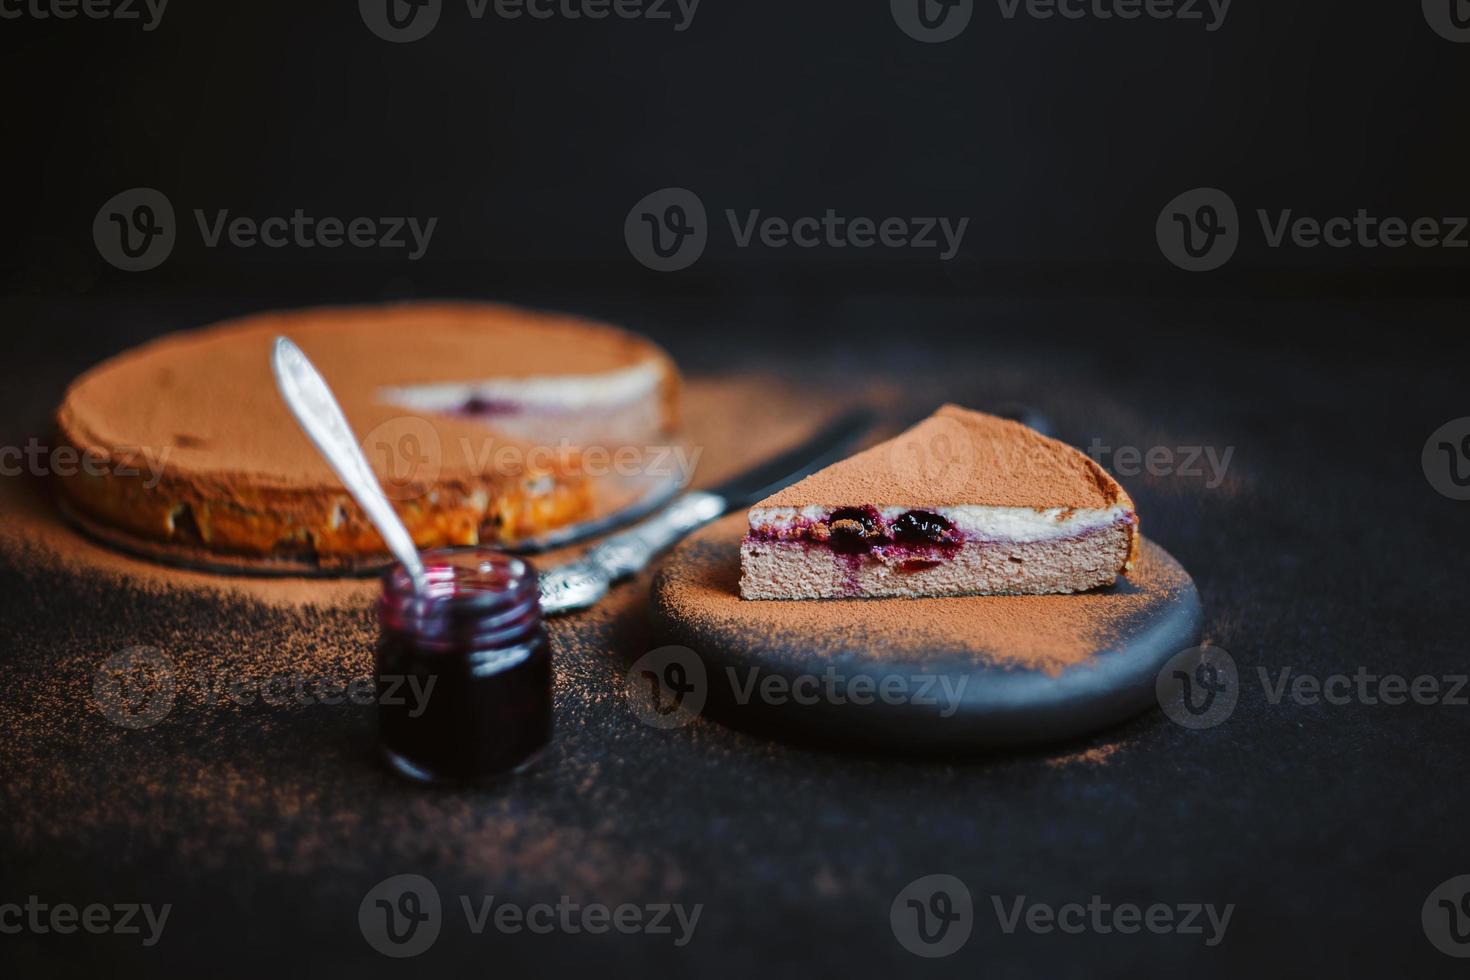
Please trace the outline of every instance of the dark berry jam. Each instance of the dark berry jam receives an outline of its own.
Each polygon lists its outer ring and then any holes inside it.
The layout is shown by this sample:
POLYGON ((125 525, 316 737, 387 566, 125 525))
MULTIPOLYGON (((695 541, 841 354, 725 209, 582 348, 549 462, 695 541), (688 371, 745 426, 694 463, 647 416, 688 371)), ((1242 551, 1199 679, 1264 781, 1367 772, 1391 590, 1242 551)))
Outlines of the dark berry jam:
POLYGON ((504 400, 483 398, 477 395, 469 398, 461 407, 461 413, 473 416, 497 416, 515 414, 518 409, 517 405, 509 401, 504 400))
POLYGON ((835 552, 852 554, 868 551, 876 544, 887 539, 882 520, 875 508, 869 507, 844 507, 833 511, 826 520, 828 528, 828 544, 835 552))
POLYGON ((893 523, 893 535, 896 543, 912 547, 950 544, 954 538, 952 524, 942 516, 928 511, 910 510, 899 516, 893 523))
POLYGON ((430 551, 423 554, 430 585, 424 594, 415 594, 408 573, 399 565, 385 574, 378 609, 381 637, 377 652, 377 687, 381 747, 387 760, 398 772, 423 781, 451 781, 473 779, 523 767, 551 739, 551 653, 542 623, 536 572, 526 561, 491 550, 471 548, 430 551))

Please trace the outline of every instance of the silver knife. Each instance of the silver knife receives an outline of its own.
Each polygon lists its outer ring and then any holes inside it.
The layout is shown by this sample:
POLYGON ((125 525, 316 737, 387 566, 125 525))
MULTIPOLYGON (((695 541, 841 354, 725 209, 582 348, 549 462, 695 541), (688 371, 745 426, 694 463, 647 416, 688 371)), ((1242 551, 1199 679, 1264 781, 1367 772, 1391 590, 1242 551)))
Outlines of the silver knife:
POLYGON ((749 506, 789 484, 847 455, 875 420, 872 411, 859 408, 845 414, 802 443, 709 490, 686 492, 658 514, 602 541, 574 561, 542 572, 540 579, 540 597, 543 614, 554 615, 591 606, 603 596, 613 584, 644 569, 654 556, 692 531, 729 512, 749 506))

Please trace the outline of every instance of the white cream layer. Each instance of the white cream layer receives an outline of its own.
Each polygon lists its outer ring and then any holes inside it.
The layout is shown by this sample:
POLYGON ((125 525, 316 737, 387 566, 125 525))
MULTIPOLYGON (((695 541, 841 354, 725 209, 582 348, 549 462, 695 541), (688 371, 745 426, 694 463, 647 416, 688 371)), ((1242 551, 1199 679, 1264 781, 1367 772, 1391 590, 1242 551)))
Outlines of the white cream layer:
POLYGON ((657 388, 664 375, 658 363, 649 361, 632 367, 591 375, 533 376, 522 378, 493 378, 474 381, 441 383, 381 388, 378 395, 383 401, 412 410, 441 413, 458 411, 473 399, 494 403, 505 403, 530 411, 580 411, 604 409, 628 404, 646 397, 657 388))
MULTIPOLYGON (((1030 508, 957 505, 946 507, 921 508, 942 516, 967 536, 987 540, 1037 541, 1071 536, 1110 525, 1132 511, 1120 505, 1104 509, 1077 509, 1055 508, 1040 510, 1030 508)), ((823 520, 833 511, 834 507, 812 505, 799 508, 782 507, 752 508, 749 513, 750 529, 757 532, 777 532, 823 520)), ((908 507, 880 506, 875 508, 887 523, 913 508, 908 507)))

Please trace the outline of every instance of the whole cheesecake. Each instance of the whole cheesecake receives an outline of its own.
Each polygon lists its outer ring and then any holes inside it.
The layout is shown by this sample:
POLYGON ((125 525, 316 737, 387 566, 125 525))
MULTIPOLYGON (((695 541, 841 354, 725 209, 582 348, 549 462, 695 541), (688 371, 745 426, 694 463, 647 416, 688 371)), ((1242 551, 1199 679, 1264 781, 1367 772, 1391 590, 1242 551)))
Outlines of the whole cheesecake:
POLYGON ((618 328, 573 317, 487 304, 407 303, 262 314, 164 337, 101 363, 71 384, 57 415, 59 440, 77 450, 82 465, 58 482, 65 506, 82 524, 108 538, 162 557, 234 559, 324 568, 373 565, 386 558, 383 543, 281 401, 270 368, 271 341, 280 334, 295 340, 326 378, 399 513, 419 547, 514 543, 583 518, 594 508, 595 483, 580 464, 589 446, 610 452, 650 446, 673 430, 679 383, 672 361, 654 344, 618 328))

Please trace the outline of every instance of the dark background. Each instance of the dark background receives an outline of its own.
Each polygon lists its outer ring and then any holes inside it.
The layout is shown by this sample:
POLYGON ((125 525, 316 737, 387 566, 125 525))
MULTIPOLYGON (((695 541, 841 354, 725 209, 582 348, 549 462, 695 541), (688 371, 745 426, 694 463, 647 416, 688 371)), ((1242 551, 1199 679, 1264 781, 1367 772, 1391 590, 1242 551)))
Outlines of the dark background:
POLYGON ((1324 218, 1357 210, 1409 218, 1468 213, 1462 96, 1470 85, 1470 51, 1431 32, 1418 4, 1236 3, 1213 34, 1203 21, 1004 19, 993 0, 978 3, 967 30, 948 43, 920 44, 898 29, 886 3, 703 2, 686 31, 669 21, 471 18, 464 0, 446 0, 438 25, 424 40, 391 45, 367 31, 353 3, 175 4, 151 33, 134 21, 1 20, 10 171, 5 272, 14 290, 69 294, 138 286, 239 285, 303 275, 340 295, 497 292, 535 283, 558 289, 989 293, 1019 289, 1231 292, 1243 289, 1460 291, 1470 249, 1267 249, 1253 215, 1256 207, 1324 218), (440 218, 429 255, 417 263, 380 250, 204 249, 193 226, 192 208, 242 215, 414 215, 440 218), (945 273, 933 250, 736 249, 722 219, 724 208, 790 217, 816 214, 970 217, 962 254, 945 273), (703 199, 717 227, 703 259, 677 276, 651 273, 631 259, 621 237, 624 215, 649 191, 686 186, 703 199), (100 261, 89 236, 92 216, 117 191, 154 186, 170 197, 184 227, 172 258, 147 276, 122 274, 100 261), (1249 231, 1231 264, 1212 274, 1184 274, 1161 259, 1153 220, 1175 194, 1206 185, 1229 193, 1249 231), (365 286, 361 265, 378 266, 365 286))
MULTIPOLYGON (((1022 401, 1042 409, 1074 444, 1236 447, 1227 491, 1176 478, 1126 480, 1151 535, 1192 571, 1206 603, 1206 639, 1233 652, 1243 671, 1463 673, 1468 507, 1433 492, 1418 464, 1425 438, 1445 421, 1466 415, 1465 250, 1265 248, 1253 210, 1444 217, 1470 212, 1465 172, 1470 51, 1431 32, 1417 4, 1235 3, 1217 33, 1196 22, 1006 21, 986 3, 955 41, 921 45, 897 29, 885 3, 703 2, 687 32, 661 21, 475 21, 454 1, 426 40, 393 46, 369 34, 352 3, 174 3, 153 33, 132 22, 0 20, 8 202, 0 244, 0 344, 8 353, 0 403, 7 442, 43 429, 69 377, 152 335, 270 306, 422 296, 493 297, 595 314, 649 333, 690 372, 770 373, 827 384, 898 383, 912 403, 1022 401), (192 227, 193 207, 250 215, 437 216, 440 223, 423 261, 374 250, 204 249, 192 227), (969 216, 963 257, 945 269, 932 251, 734 248, 723 208, 779 215, 969 216), (1238 253, 1220 271, 1186 274, 1161 256, 1152 229, 1165 202, 1199 185, 1225 189, 1251 224, 1238 253), (666 185, 696 190, 717 222, 708 251, 691 269, 660 275, 631 258, 621 230, 633 202, 666 185), (136 185, 162 189, 181 216, 180 245, 159 269, 128 275, 104 263, 91 240, 92 217, 111 195, 136 185)), ((169 900, 176 916, 156 951, 105 937, 0 937, 0 960, 32 975, 206 970, 224 975, 592 972, 748 975, 1128 976, 1173 972, 1449 976, 1461 968, 1424 939, 1418 909, 1434 886, 1469 869, 1464 771, 1468 707, 1270 706, 1254 686, 1226 726, 1190 733, 1153 713, 1099 739, 1124 745, 1107 766, 1051 765, 1048 751, 979 759, 878 758, 789 748, 706 724, 668 734, 637 725, 620 701, 621 659, 648 649, 635 621, 601 635, 605 660, 582 652, 593 698, 562 692, 554 763, 506 793, 421 794, 363 762, 372 720, 361 713, 179 715, 144 733, 119 733, 72 697, 119 635, 164 643, 181 634, 227 663, 242 629, 284 644, 302 625, 264 609, 177 601, 44 575, 21 554, 0 560, 0 708, 0 816, 33 831, 4 838, 0 901, 38 891, 56 901, 169 900), (558 884, 517 865, 487 874, 443 828, 459 813, 521 825, 514 853, 570 847, 607 895, 707 904, 696 942, 682 952, 656 941, 445 936, 424 958, 394 963, 367 949, 352 917, 361 894, 389 873, 424 872, 445 895, 497 893, 524 903, 556 898, 558 884), (930 964, 902 951, 887 928, 887 903, 911 879, 944 871, 964 878, 986 911, 991 893, 1040 899, 1238 903, 1226 943, 1212 951, 1182 937, 1003 937, 984 927, 956 957, 930 964), (101 812, 54 812, 26 791, 54 777, 94 788, 101 812), (239 773, 238 814, 224 821, 191 794, 239 773), (330 858, 265 867, 261 834, 282 854, 328 837, 330 858), (30 698, 59 698, 55 728, 16 729, 30 698)))

